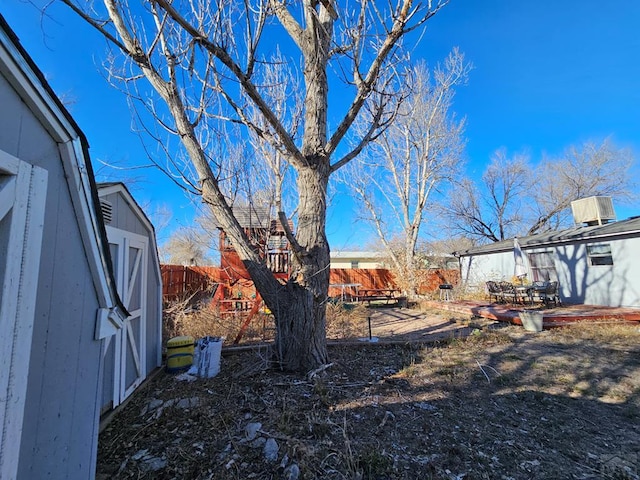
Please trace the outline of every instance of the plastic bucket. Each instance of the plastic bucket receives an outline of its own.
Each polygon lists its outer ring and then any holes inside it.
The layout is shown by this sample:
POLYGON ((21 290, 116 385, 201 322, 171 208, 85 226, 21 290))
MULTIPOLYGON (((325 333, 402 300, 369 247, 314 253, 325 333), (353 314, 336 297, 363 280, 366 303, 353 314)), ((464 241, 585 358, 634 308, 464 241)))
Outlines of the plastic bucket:
POLYGON ((194 338, 190 336, 178 336, 167 341, 167 363, 166 367, 167 371, 172 373, 186 370, 193 364, 194 346, 194 338))
POLYGON ((520 315, 520 319, 525 330, 533 332, 541 332, 543 328, 543 312, 538 311, 534 310, 524 310, 520 315))
POLYGON ((193 368, 189 370, 189 373, 194 373, 200 377, 207 378, 213 377, 219 373, 220 369, 221 352, 223 341, 222 337, 212 337, 208 336, 199 339, 197 342, 193 368))

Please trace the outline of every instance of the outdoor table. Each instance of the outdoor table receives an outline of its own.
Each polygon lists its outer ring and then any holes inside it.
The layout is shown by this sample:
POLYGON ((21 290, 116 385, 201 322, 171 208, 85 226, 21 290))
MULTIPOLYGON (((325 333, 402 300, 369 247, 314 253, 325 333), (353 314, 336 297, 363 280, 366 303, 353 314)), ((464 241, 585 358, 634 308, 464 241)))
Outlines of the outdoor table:
MULTIPOLYGON (((361 284, 357 283, 344 283, 342 284, 330 284, 330 287, 335 288, 340 288, 341 290, 341 300, 344 302, 346 298, 346 289, 356 289, 356 288, 361 286, 361 284)), ((349 297, 350 297, 354 296, 350 294, 349 297)))
POLYGON ((385 289, 359 289, 357 292, 357 297, 358 301, 365 301, 370 302, 374 300, 392 300, 396 298, 396 293, 399 293, 399 290, 391 288, 385 289))
POLYGON ((528 285, 523 285, 521 286, 516 286, 514 287, 516 295, 514 301, 518 302, 518 298, 522 299, 522 303, 526 303, 525 298, 529 299, 531 304, 533 304, 533 296, 531 292, 532 291, 532 287, 528 285))

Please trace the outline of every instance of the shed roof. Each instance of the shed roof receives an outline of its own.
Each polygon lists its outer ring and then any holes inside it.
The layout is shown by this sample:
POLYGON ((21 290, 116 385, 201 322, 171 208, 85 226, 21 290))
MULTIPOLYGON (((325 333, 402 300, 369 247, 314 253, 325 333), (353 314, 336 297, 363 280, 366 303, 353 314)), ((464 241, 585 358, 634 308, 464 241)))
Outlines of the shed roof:
POLYGON ((127 312, 116 290, 114 275, 111 265, 107 236, 102 220, 93 170, 90 162, 88 141, 80 128, 47 81, 44 75, 21 44, 19 38, 0 14, 0 48, 2 52, 0 66, 7 81, 11 84, 51 136, 61 147, 61 158, 66 171, 74 209, 86 248, 94 282, 98 294, 101 307, 109 310, 122 319, 126 317, 127 312))
MULTIPOLYGON (((581 242, 603 240, 621 237, 633 237, 640 236, 640 217, 633 217, 623 221, 614 222, 602 225, 574 227, 557 231, 551 231, 524 237, 517 237, 522 249, 542 247, 551 245, 576 243, 581 242)), ((454 252, 459 256, 466 256, 487 254, 508 251, 513 249, 513 238, 498 242, 474 247, 464 251, 454 252)))

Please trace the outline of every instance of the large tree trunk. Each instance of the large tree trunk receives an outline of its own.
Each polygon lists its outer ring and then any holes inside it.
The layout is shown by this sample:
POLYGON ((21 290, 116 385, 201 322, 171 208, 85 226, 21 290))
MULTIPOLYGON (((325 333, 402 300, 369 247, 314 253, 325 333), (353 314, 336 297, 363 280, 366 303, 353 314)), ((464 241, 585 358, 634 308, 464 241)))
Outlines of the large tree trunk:
POLYGON ((283 309, 282 299, 276 299, 275 305, 267 304, 275 316, 276 328, 276 354, 283 368, 287 370, 310 370, 328 362, 326 343, 326 306, 329 284, 330 260, 329 247, 326 235, 326 193, 330 171, 330 162, 324 150, 327 140, 327 118, 328 86, 326 71, 333 22, 328 11, 324 8, 315 9, 311 3, 305 10, 307 29, 299 38, 299 45, 305 57, 304 76, 306 89, 304 133, 301 152, 305 159, 304 165, 300 166, 297 179, 299 200, 298 209, 298 222, 293 249, 291 275, 285 289, 286 302, 283 309))
POLYGON ((291 275, 286 285, 281 286, 277 295, 270 295, 270 291, 263 292, 261 283, 258 278, 256 285, 275 318, 276 326, 275 352, 282 368, 286 370, 308 371, 326 363, 328 359, 326 344, 326 305, 329 283, 329 274, 330 254, 325 232, 326 205, 324 193, 328 182, 328 162, 320 162, 318 167, 301 169, 298 179, 298 184, 304 184, 306 188, 300 188, 299 219, 296 234, 297 246, 293 247, 291 275))

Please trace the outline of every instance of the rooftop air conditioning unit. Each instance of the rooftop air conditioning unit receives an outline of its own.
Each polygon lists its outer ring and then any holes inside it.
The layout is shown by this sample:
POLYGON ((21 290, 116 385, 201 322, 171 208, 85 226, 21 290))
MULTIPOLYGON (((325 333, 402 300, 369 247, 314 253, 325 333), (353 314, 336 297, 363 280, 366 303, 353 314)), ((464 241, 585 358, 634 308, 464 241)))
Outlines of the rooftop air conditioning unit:
POLYGON ((616 220, 615 212, 613 207, 612 198, 603 196, 593 196, 571 202, 571 206, 575 224, 578 225, 584 224, 591 225, 601 225, 616 220))

